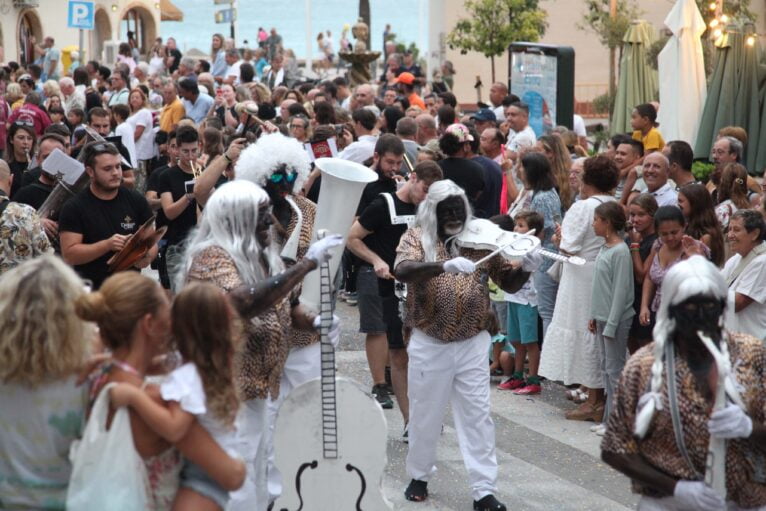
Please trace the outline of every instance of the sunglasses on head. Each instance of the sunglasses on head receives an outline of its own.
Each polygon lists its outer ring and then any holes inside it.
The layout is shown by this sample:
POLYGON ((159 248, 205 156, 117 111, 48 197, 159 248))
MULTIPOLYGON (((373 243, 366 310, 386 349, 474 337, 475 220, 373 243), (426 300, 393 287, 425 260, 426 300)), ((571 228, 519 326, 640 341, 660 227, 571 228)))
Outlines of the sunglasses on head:
POLYGON ((34 123, 33 121, 23 120, 16 120, 13 125, 28 127, 34 127, 34 123))
POLYGON ((278 172, 271 175, 269 178, 270 181, 275 184, 280 184, 286 177, 287 183, 292 183, 296 180, 297 176, 296 171, 286 175, 282 172, 278 172))
POLYGON ((94 152, 105 152, 117 150, 115 145, 110 142, 101 142, 90 146, 90 150, 94 152))

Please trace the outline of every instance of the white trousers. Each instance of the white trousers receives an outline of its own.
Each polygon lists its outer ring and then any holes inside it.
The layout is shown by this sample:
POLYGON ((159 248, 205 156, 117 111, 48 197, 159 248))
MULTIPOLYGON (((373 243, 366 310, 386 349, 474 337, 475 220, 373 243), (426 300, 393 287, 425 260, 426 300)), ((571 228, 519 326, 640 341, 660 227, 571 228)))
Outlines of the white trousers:
POLYGON ((488 356, 490 337, 486 330, 464 341, 445 343, 426 335, 422 330, 414 329, 407 349, 409 357, 408 378, 408 395, 410 403, 409 449, 406 461, 407 474, 414 479, 428 481, 436 471, 437 443, 439 439, 447 404, 451 403, 459 444, 471 486, 473 499, 478 500, 489 494, 496 494, 497 467, 494 425, 490 416, 488 356))
POLYGON ((267 455, 266 444, 267 434, 267 401, 263 399, 246 400, 241 407, 237 425, 242 440, 245 444, 240 454, 245 461, 247 469, 246 479, 240 489, 231 493, 227 511, 266 511, 268 503, 267 481, 266 477, 267 455))
MULTIPOLYGON (((641 496, 637 509, 639 511, 681 511, 682 509, 677 503, 675 497, 653 498, 645 496, 641 496)), ((766 506, 762 506, 755 508, 742 508, 732 501, 727 501, 725 511, 766 511, 766 506)))
POLYGON ((321 355, 321 345, 317 342, 308 346, 290 349, 281 377, 279 397, 275 400, 269 398, 267 406, 268 410, 268 434, 266 446, 268 459, 267 472, 267 481, 269 502, 273 502, 281 495, 282 487, 282 480, 281 475, 275 464, 275 457, 273 443, 274 430, 277 413, 284 400, 294 388, 306 382, 320 377, 321 355))

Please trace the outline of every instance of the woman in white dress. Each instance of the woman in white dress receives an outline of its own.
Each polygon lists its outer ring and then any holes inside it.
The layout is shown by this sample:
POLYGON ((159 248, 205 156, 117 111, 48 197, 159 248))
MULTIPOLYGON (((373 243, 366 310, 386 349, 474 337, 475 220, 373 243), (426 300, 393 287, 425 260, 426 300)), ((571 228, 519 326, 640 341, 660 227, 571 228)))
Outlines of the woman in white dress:
POLYGON ((601 350, 595 336, 588 329, 588 315, 582 312, 590 309, 592 283, 594 263, 604 239, 595 235, 592 225, 595 209, 602 203, 614 200, 611 192, 617 185, 618 171, 610 159, 602 155, 585 160, 579 200, 572 205, 565 215, 558 238, 560 252, 581 257, 587 261, 583 267, 564 264, 552 320, 544 338, 539 374, 550 380, 561 381, 566 385, 577 383, 589 388, 588 400, 579 407, 567 413, 567 419, 601 421, 604 411, 603 374, 600 368, 601 350))

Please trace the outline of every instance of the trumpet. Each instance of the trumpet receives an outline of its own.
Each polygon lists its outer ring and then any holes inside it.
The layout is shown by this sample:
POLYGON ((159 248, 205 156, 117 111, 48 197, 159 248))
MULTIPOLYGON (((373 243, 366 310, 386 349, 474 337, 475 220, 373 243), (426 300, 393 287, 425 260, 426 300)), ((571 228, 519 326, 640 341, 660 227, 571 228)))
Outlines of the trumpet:
POLYGON ((408 169, 408 174, 413 172, 414 168, 413 164, 405 152, 403 156, 404 161, 408 169))

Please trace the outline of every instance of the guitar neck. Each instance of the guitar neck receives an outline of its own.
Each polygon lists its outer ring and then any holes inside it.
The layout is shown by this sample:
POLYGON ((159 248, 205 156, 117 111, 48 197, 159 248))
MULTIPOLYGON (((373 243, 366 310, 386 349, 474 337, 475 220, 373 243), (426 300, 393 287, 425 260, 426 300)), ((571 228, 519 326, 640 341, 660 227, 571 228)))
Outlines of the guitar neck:
POLYGON ((320 313, 321 321, 320 325, 321 371, 321 402, 323 446, 323 455, 325 459, 336 459, 338 455, 337 412, 335 361, 335 351, 329 336, 329 331, 331 327, 333 316, 332 285, 329 262, 320 265, 320 313))

